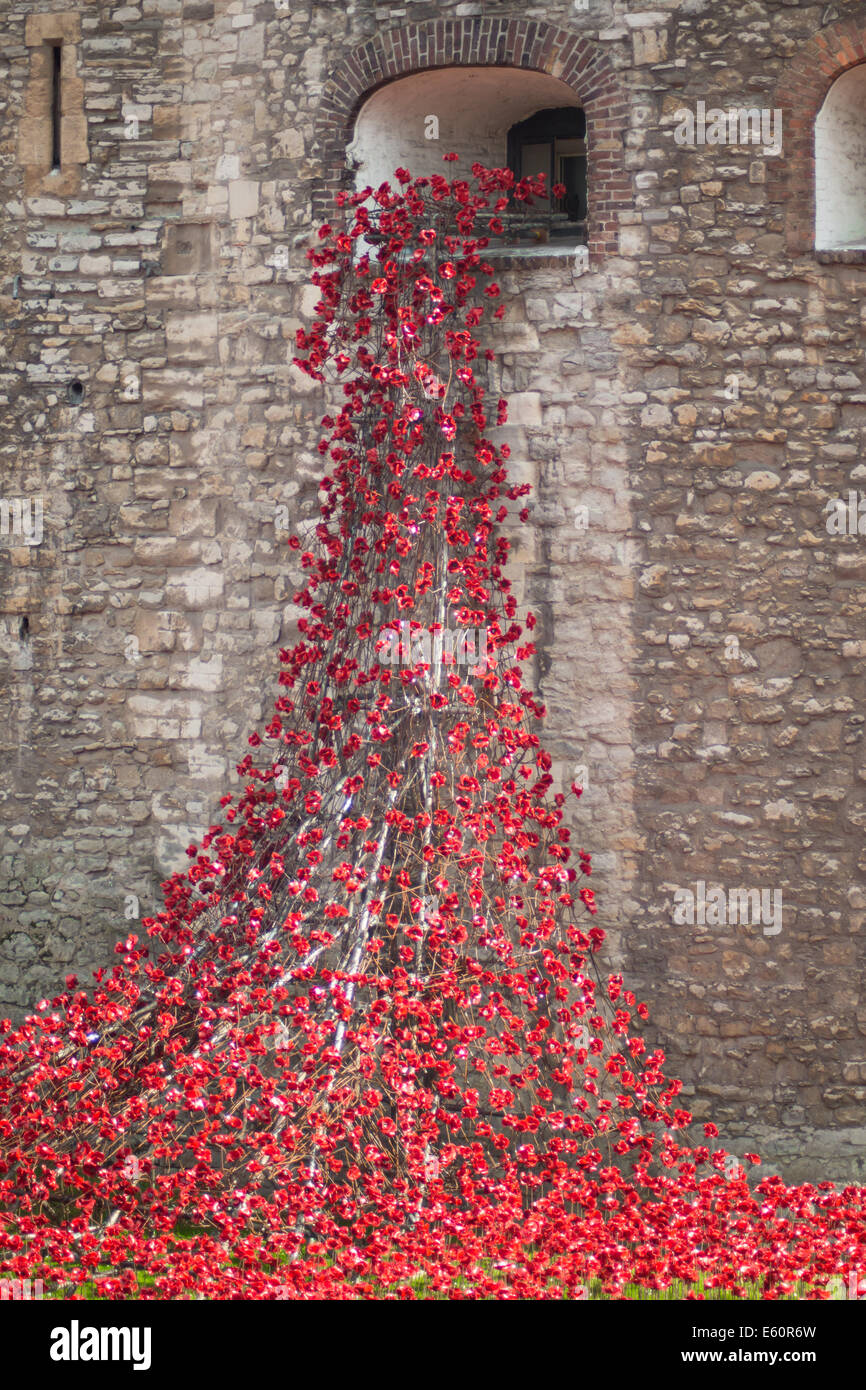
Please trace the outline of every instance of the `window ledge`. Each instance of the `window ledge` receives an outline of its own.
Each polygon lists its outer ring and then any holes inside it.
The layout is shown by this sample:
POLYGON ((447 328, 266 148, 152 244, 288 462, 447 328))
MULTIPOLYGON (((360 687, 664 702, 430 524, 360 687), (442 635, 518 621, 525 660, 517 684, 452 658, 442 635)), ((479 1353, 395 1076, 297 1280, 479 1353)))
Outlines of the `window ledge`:
POLYGON ((833 264, 866 265, 866 242, 853 245, 845 245, 834 248, 828 248, 816 249, 816 259, 821 264, 833 264))
POLYGON ((557 243, 527 244, 510 247, 504 246, 488 246, 483 253, 484 258, 496 266, 503 268, 511 266, 516 262, 520 263, 531 262, 535 268, 564 267, 564 263, 571 263, 571 269, 582 274, 588 267, 585 258, 579 258, 577 253, 584 244, 579 242, 557 243))

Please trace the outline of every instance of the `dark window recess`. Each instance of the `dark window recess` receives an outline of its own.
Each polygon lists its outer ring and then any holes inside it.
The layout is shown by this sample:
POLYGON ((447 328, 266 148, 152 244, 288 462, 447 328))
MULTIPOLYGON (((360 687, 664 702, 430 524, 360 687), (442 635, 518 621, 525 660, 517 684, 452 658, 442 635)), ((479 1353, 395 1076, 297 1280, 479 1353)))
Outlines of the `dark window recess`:
POLYGON ((52 47, 51 129, 52 149, 52 160, 51 166, 54 171, 61 169, 61 132, 62 110, 61 104, 62 92, 61 70, 62 62, 62 46, 58 44, 52 47))
POLYGON ((560 199, 535 200, 533 206, 512 202, 511 212, 520 216, 527 234, 547 232, 551 236, 581 239, 585 229, 587 206, 586 118, 583 109, 571 107, 543 109, 510 129, 508 136, 507 163, 518 178, 545 174, 548 190, 558 183, 564 185, 567 193, 560 199))

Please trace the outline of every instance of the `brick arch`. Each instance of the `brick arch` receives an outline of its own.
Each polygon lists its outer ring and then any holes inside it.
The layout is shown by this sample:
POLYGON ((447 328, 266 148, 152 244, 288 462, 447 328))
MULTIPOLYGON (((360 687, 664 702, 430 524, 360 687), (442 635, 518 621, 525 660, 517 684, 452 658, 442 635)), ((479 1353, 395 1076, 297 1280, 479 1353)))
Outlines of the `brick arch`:
POLYGON ((384 31, 354 49, 337 65, 324 89, 318 115, 316 143, 324 174, 313 195, 313 216, 319 221, 332 214, 336 191, 353 186, 345 155, 359 109, 374 90, 396 79, 432 69, 459 66, 494 66, 547 73, 572 87, 584 107, 591 136, 588 145, 588 173, 590 192, 588 231, 590 250, 595 257, 618 251, 618 213, 631 206, 631 186, 624 164, 623 133, 627 125, 628 108, 625 94, 607 54, 577 33, 540 21, 487 17, 429 21, 384 31))
POLYGON ((770 192, 785 203, 785 229, 788 248, 793 253, 810 252, 814 247, 815 207, 815 120, 830 87, 843 72, 866 61, 866 20, 849 19, 836 22, 814 35, 797 53, 777 86, 773 104, 783 111, 783 165, 779 172, 778 184, 770 192))

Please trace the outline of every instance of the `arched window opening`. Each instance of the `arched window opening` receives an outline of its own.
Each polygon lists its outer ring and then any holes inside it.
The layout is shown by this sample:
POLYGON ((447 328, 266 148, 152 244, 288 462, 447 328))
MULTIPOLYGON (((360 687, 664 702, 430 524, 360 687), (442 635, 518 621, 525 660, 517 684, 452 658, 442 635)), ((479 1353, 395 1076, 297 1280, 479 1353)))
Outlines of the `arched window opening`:
POLYGON ((490 167, 510 167, 520 176, 544 173, 549 187, 560 182, 567 188, 564 199, 536 201, 531 207, 515 202, 503 218, 506 244, 521 245, 556 237, 560 244, 584 242, 587 212, 587 121, 576 92, 561 80, 544 73, 514 68, 461 66, 429 70, 387 83, 371 94, 360 108, 347 154, 354 166, 357 188, 393 180, 395 168, 406 167, 415 175, 466 173, 476 160, 490 167), (453 151, 459 155, 459 165, 442 164, 442 154, 453 151))
POLYGON ((815 122, 815 246, 817 251, 866 249, 866 63, 842 73, 829 89, 815 122))

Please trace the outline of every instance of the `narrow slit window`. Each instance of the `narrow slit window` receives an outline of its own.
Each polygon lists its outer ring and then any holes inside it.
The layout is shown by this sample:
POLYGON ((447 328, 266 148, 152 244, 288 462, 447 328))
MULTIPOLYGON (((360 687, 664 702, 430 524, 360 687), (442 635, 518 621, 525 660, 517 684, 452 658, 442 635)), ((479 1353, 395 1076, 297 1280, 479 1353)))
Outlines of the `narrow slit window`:
POLYGON ((75 193, 80 187, 83 169, 89 161, 88 134, 84 77, 79 71, 79 57, 82 5, 73 10, 27 13, 24 27, 24 41, 29 54, 29 74, 24 92, 18 135, 18 156, 24 172, 24 186, 28 195, 47 193, 64 196, 75 193))
POLYGON ((59 43, 52 46, 51 95, 51 133, 52 149, 51 168, 53 172, 61 169, 61 161, 62 83, 61 78, 62 56, 62 47, 59 43))

